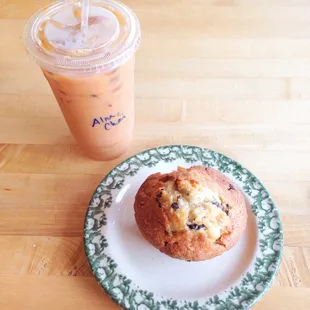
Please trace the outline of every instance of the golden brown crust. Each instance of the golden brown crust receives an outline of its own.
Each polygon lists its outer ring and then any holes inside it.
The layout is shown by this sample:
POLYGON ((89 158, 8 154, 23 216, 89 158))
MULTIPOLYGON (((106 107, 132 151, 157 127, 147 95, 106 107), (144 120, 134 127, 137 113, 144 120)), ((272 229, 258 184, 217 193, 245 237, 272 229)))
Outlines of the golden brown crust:
POLYGON ((195 166, 188 169, 178 168, 178 170, 168 174, 163 174, 157 173, 148 177, 137 192, 134 206, 136 222, 144 238, 161 251, 172 257, 186 260, 195 261, 210 259, 221 254, 232 247, 237 243, 245 229, 247 220, 246 204, 243 196, 237 187, 228 178, 218 171, 212 168, 200 166, 195 166), (219 194, 224 204, 228 207, 229 211, 225 211, 228 215, 230 224, 226 231, 216 240, 211 240, 204 232, 184 228, 182 231, 174 231, 170 229, 173 212, 160 205, 159 195, 160 191, 167 183, 167 181, 174 182, 178 190, 185 191, 190 190, 199 184, 204 186, 219 194))

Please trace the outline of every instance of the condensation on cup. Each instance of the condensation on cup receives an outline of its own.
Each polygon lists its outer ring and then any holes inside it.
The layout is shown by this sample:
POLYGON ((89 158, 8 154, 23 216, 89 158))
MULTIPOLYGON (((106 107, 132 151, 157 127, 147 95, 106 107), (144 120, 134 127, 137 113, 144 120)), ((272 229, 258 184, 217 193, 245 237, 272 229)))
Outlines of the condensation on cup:
POLYGON ((81 34, 81 4, 76 1, 64 1, 52 3, 35 14, 26 25, 24 33, 24 41, 28 53, 42 69, 44 75, 49 83, 72 134, 87 156, 99 160, 107 160, 115 158, 126 152, 132 138, 134 119, 134 77, 135 53, 139 45, 141 33, 138 19, 134 13, 126 6, 118 2, 103 0, 92 0, 89 9, 88 30, 85 36, 81 34))

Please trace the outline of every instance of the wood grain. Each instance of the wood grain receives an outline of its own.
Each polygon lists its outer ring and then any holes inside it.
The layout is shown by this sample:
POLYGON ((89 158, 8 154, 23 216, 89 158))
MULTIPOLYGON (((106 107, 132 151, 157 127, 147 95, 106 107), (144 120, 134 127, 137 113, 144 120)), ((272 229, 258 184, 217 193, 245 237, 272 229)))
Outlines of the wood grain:
POLYGON ((82 237, 59 237, 37 236, 0 236, 0 243, 2 251, 0 258, 0 275, 34 275, 41 276, 45 275, 64 276, 92 276, 92 274, 83 250, 84 246, 82 237))
POLYGON ((26 55, 22 40, 22 32, 28 18, 37 10, 48 4, 50 0, 7 0, 0 4, 0 244, 0 309, 12 310, 87 309, 119 309, 102 290, 92 275, 83 250, 83 228, 85 212, 92 193, 102 178, 117 164, 129 156, 148 148, 169 144, 192 144, 210 148, 225 154, 242 163, 259 177, 269 190, 279 208, 285 237, 283 258, 279 273, 270 290, 253 309, 272 310, 310 309, 310 303, 310 162, 310 2, 306 0, 180 0, 123 0, 135 10, 141 22, 143 34, 141 46, 137 54, 136 75, 136 107, 134 140, 127 154, 115 160, 107 162, 96 162, 85 157, 72 138, 50 89, 40 70, 26 55))

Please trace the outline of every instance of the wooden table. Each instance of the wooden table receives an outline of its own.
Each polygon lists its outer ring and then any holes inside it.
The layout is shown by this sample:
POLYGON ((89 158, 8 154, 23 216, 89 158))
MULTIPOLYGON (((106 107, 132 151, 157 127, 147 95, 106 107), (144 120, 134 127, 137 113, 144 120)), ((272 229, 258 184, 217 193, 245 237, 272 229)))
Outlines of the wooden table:
MULTIPOLYGON (((284 255, 279 274, 269 292, 253 309, 258 310, 280 309, 285 310, 310 308, 310 67, 310 0, 128 0, 124 1, 135 10, 141 22, 143 33, 143 41, 137 56, 136 81, 136 120, 135 137, 127 156, 151 147, 172 143, 201 145, 221 152, 244 164, 264 182, 281 211, 285 237, 284 255)), ((71 136, 49 87, 38 68, 26 55, 21 37, 23 28, 30 15, 50 1, 44 0, 11 0, 0 3, 0 172, 0 310, 119 309, 101 289, 92 275, 83 250, 83 221, 89 199, 96 186, 107 172, 125 157, 109 162, 97 162, 83 157, 71 136)))

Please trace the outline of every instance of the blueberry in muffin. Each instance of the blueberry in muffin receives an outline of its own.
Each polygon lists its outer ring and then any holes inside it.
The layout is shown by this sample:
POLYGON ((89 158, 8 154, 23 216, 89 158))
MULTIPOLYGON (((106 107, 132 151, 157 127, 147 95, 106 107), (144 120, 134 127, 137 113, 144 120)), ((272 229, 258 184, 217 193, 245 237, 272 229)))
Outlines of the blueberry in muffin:
POLYGON ((179 167, 177 171, 166 174, 157 173, 149 176, 142 185, 136 194, 134 206, 136 223, 145 239, 162 252, 172 257, 189 261, 199 261, 213 258, 232 248, 239 240, 246 227, 247 217, 246 204, 243 196, 238 188, 223 174, 212 168, 200 166, 194 166, 188 169, 179 167))

